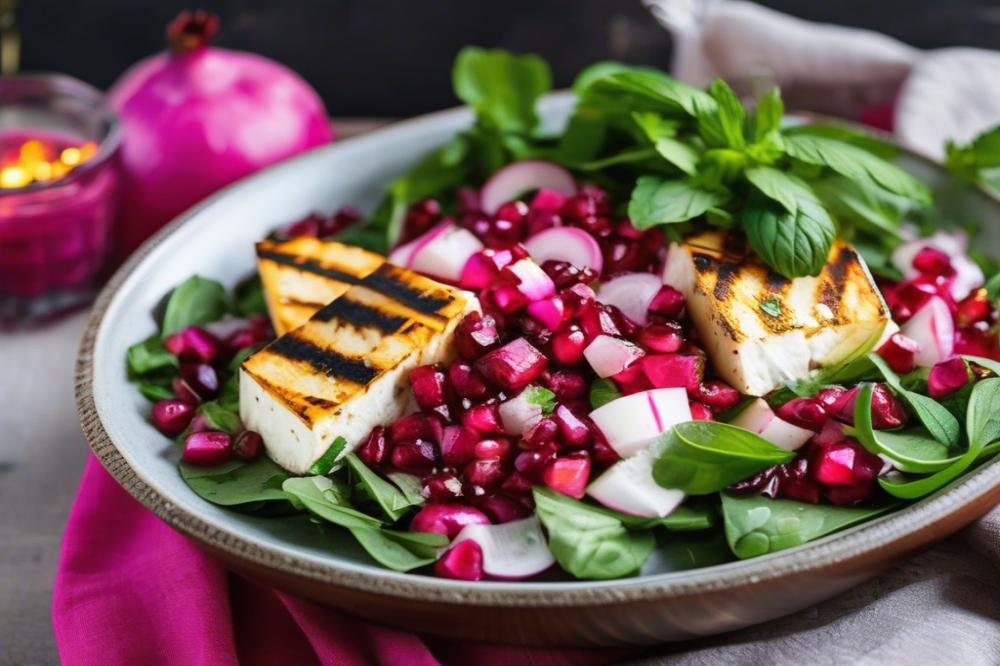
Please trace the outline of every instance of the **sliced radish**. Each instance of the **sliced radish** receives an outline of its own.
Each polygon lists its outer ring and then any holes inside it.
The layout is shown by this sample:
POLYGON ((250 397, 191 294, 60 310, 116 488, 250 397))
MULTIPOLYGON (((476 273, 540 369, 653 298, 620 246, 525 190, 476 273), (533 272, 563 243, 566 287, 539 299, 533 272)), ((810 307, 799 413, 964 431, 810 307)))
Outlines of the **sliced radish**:
POLYGON ((731 421, 731 425, 737 426, 753 432, 778 447, 790 451, 798 449, 815 434, 813 431, 798 427, 778 417, 765 400, 758 398, 738 414, 736 418, 731 421))
POLYGON ((684 499, 684 493, 679 490, 663 488, 654 481, 652 474, 654 460, 652 454, 647 450, 643 450, 631 457, 614 464, 588 486, 586 493, 606 507, 628 514, 649 518, 664 517, 670 514, 684 499))
POLYGON ((555 294, 556 289, 553 281, 538 264, 526 257, 506 267, 506 269, 515 275, 519 281, 517 289, 532 302, 547 298, 555 294))
POLYGON ((932 247, 948 255, 955 273, 950 286, 950 294, 956 301, 964 299, 974 290, 984 283, 985 277, 980 267, 967 256, 968 237, 964 232, 940 230, 928 237, 912 239, 901 244, 893 251, 891 258, 892 263, 903 275, 906 280, 917 277, 920 273, 913 265, 914 260, 919 252, 926 247, 932 247))
POLYGON ((450 222, 442 222, 414 241, 415 245, 412 251, 407 267, 424 274, 454 283, 459 282, 464 268, 470 257, 483 249, 482 243, 469 231, 450 222))
POLYGON ((982 286, 986 280, 981 267, 965 255, 956 255, 951 258, 952 266, 956 272, 950 287, 950 293, 956 301, 964 300, 973 290, 982 286))
POLYGON ((616 399, 591 412, 590 417, 603 434, 611 447, 624 459, 646 448, 658 437, 676 424, 691 420, 691 414, 686 391, 682 388, 666 388, 643 391, 616 399))
POLYGON ((484 185, 480 194, 481 209, 488 214, 494 214, 502 204, 515 199, 527 191, 547 189, 568 196, 576 193, 576 184, 571 174, 565 169, 551 162, 540 160, 526 160, 510 164, 496 172, 484 185))
POLYGON ((663 285, 662 281, 658 276, 647 273, 630 273, 616 277, 601 285, 598 290, 597 297, 600 302, 618 307, 628 318, 642 327, 648 323, 648 312, 650 305, 663 285))
POLYGON ((599 377, 606 378, 617 374, 645 355, 644 351, 639 347, 625 340, 612 336, 602 334, 597 336, 583 351, 584 356, 599 377))
POLYGON ((389 253, 388 258, 389 262, 402 267, 409 267, 414 251, 420 241, 420 237, 395 248, 389 253))
POLYGON ((590 268, 599 275, 603 267, 603 256, 599 244, 587 231, 573 227, 555 227, 539 231, 525 241, 525 246, 533 259, 540 264, 550 260, 564 261, 580 269, 590 268))
POLYGON ((496 525, 468 525, 453 539, 452 546, 466 540, 472 540, 478 543, 483 552, 483 571, 488 575, 496 578, 513 579, 521 579, 536 575, 551 567, 555 561, 548 547, 538 519, 534 515, 528 518, 496 525))
POLYGON ((941 297, 933 296, 901 327, 902 334, 917 342, 921 346, 915 357, 916 365, 930 367, 953 356, 954 324, 949 307, 941 297))
POLYGON ((541 419, 542 415, 542 406, 529 401, 528 397, 531 393, 530 386, 516 396, 501 404, 498 409, 504 431, 510 435, 520 436, 541 419))

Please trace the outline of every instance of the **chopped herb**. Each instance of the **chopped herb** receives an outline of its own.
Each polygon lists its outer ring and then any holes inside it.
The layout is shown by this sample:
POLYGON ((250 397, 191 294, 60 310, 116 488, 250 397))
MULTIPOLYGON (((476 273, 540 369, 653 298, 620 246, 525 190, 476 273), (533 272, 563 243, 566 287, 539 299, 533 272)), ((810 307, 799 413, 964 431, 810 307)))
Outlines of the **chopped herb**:
POLYGON ((781 315, 782 311, 781 305, 779 301, 775 299, 771 299, 761 302, 759 305, 760 309, 765 313, 773 317, 778 317, 781 315))

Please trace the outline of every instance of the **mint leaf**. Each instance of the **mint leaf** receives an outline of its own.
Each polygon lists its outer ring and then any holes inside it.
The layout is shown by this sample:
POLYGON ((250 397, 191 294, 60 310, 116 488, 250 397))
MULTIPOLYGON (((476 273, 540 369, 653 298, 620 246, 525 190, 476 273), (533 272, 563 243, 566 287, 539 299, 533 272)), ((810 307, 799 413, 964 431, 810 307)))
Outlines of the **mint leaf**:
POLYGON ((556 404, 556 398, 554 392, 546 388, 538 386, 528 386, 524 391, 527 402, 540 408, 543 416, 549 416, 555 410, 556 404))
POLYGON ((835 225, 826 210, 815 201, 799 200, 797 213, 793 215, 777 203, 757 195, 748 201, 743 216, 744 227, 751 247, 767 264, 786 277, 791 278, 818 274, 827 260, 835 234, 835 225))
POLYGON ((720 79, 715 79, 709 87, 709 93, 718 105, 715 113, 703 113, 698 116, 699 128, 706 139, 713 143, 720 143, 731 148, 742 149, 746 147, 745 129, 746 113, 739 99, 728 85, 720 79))
POLYGON ((694 87, 676 80, 661 72, 647 69, 634 69, 630 71, 616 72, 594 80, 586 90, 586 97, 612 107, 627 108, 631 111, 642 110, 654 111, 674 116, 686 116, 690 118, 696 118, 713 113, 717 106, 715 100, 708 94, 694 87))
POLYGON ((760 309, 767 314, 773 317, 778 317, 781 315, 782 311, 781 305, 779 301, 774 299, 762 301, 759 305, 760 309))
POLYGON ((779 89, 774 87, 758 101, 753 120, 753 138, 755 142, 764 141, 771 133, 779 130, 784 113, 784 108, 779 89))
POLYGON ((654 176, 640 176, 632 193, 628 208, 629 217, 636 228, 643 230, 659 225, 686 221, 700 216, 710 209, 724 204, 730 196, 720 191, 704 189, 689 181, 675 180, 664 180, 654 176))
POLYGON ((538 122, 535 106, 539 97, 551 89, 552 81, 548 64, 536 55, 516 55, 499 49, 487 50, 476 47, 465 47, 457 55, 452 74, 452 82, 457 96, 476 110, 481 123, 501 131, 528 134, 534 130, 538 122))
POLYGON ((800 200, 818 205, 817 197, 806 183, 794 175, 770 166, 759 166, 745 170, 745 176, 762 194, 779 203, 792 215, 798 214, 800 200))

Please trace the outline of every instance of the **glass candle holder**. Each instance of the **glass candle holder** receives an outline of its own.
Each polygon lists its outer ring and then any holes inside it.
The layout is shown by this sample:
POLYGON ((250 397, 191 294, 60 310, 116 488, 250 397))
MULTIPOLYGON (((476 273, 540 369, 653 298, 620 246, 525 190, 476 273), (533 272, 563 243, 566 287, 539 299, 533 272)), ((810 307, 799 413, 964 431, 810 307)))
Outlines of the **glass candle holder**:
POLYGON ((93 297, 110 244, 112 223, 118 207, 119 185, 116 156, 120 141, 119 123, 107 105, 103 93, 87 84, 67 76, 44 74, 0 77, 0 329, 37 322, 86 303, 93 297))

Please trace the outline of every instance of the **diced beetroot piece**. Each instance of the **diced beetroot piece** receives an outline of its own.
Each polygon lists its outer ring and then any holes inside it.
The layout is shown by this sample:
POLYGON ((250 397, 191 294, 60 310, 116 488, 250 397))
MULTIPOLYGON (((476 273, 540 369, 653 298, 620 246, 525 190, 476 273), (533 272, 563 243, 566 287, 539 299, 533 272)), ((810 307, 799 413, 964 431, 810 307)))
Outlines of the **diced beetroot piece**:
POLYGON ((691 401, 689 403, 691 414, 693 420, 701 420, 710 421, 714 420, 713 412, 708 407, 702 403, 697 401, 691 401))
POLYGON ((497 487, 503 480, 505 475, 502 463, 499 459, 494 458, 476 460, 467 464, 463 469, 463 474, 466 481, 474 487, 489 489, 497 487))
POLYGON ((481 315, 477 312, 471 312, 464 317, 455 329, 455 341, 460 355, 467 360, 476 360, 486 353, 499 347, 500 339, 495 319, 488 315, 481 315))
POLYGON ((444 373, 434 365, 423 365, 412 370, 409 377, 412 390, 417 403, 422 409, 430 409, 446 403, 446 386, 444 373))
POLYGON ((504 432, 502 424, 502 420, 499 414, 498 404, 491 402, 472 406, 462 414, 461 419, 464 426, 472 429, 481 434, 500 434, 504 432))
POLYGON ((851 485, 856 479, 854 471, 856 451, 848 442, 841 442, 824 447, 816 449, 812 463, 813 474, 818 482, 827 485, 851 485))
POLYGON ((422 413, 414 413, 401 418, 390 425, 387 432, 389 440, 394 444, 410 443, 420 439, 428 440, 436 443, 440 441, 442 433, 442 427, 436 418, 422 413))
POLYGON ((928 390, 930 397, 940 400, 952 395, 966 385, 971 380, 969 368, 963 359, 957 357, 937 364, 931 368, 928 378, 928 390))
POLYGON ((385 435, 385 429, 381 426, 375 426, 364 443, 358 448, 357 453, 358 457, 367 465, 371 467, 378 467, 385 461, 388 451, 388 447, 385 435))
POLYGON ((429 474, 436 465, 434 445, 427 440, 419 439, 418 440, 399 444, 392 449, 391 458, 392 465, 400 471, 421 476, 429 474))
POLYGON ((582 283, 577 283, 561 290, 560 294, 566 308, 566 315, 571 318, 577 316, 583 308, 591 306, 596 300, 596 295, 593 289, 587 285, 582 283))
POLYGON ((956 323, 959 327, 965 327, 980 322, 984 322, 989 319, 992 311, 991 305, 985 289, 979 289, 973 291, 970 295, 957 304, 956 323))
POLYGON ((870 499, 874 494, 877 487, 876 483, 872 481, 859 481, 852 485, 834 486, 825 488, 823 494, 830 503, 836 506, 852 506, 870 499))
POLYGON ((553 296, 548 298, 530 303, 527 307, 527 313, 551 331, 557 330, 565 320, 565 306, 560 296, 553 296))
POLYGON ((685 299, 682 293, 675 288, 669 285, 663 285, 657 294, 652 300, 649 307, 649 312, 655 314, 674 320, 682 318, 685 310, 685 299))
POLYGON ((542 267, 553 281, 558 289, 565 289, 577 284, 587 284, 596 280, 600 275, 589 267, 581 268, 566 261, 556 260, 542 261, 542 267))
POLYGON ((541 379, 544 386, 553 392, 558 403, 584 398, 588 393, 589 387, 587 380, 581 373, 571 370, 559 370, 554 372, 543 375, 541 379))
POLYGON ((897 374, 906 374, 915 369, 916 365, 915 355, 921 350, 919 344, 915 341, 900 333, 896 333, 891 336, 877 352, 897 374))
POLYGON ((552 351, 556 361, 562 365, 575 365, 584 359, 584 350, 587 345, 587 339, 583 331, 575 324, 567 324, 555 333, 552 339, 552 351))
POLYGON ((643 371, 641 363, 636 363, 611 378, 613 379, 622 394, 627 395, 647 390, 653 388, 643 371))
POLYGON ((780 406, 776 412, 779 418, 796 426, 817 432, 821 430, 828 419, 829 415, 821 402, 815 398, 795 398, 780 406))
POLYGON ((815 504, 820 502, 820 488, 816 481, 809 476, 809 460, 801 456, 788 464, 780 466, 778 487, 777 491, 780 498, 815 504))
POLYGON ((453 501, 463 496, 463 488, 462 483, 456 474, 449 472, 442 472, 428 476, 423 479, 423 486, 421 490, 421 495, 431 502, 444 502, 453 501))
POLYGON ((678 322, 668 321, 661 324, 650 324, 640 329, 637 333, 637 341, 652 352, 665 353, 677 352, 681 347, 684 341, 683 330, 678 322))
POLYGON ((187 382, 179 376, 173 378, 172 383, 172 390, 177 399, 189 404, 197 406, 201 401, 201 398, 187 382))
POLYGON ((591 449, 591 453, 593 465, 597 470, 603 470, 617 462, 621 459, 615 450, 608 444, 599 430, 595 428, 593 435, 594 439, 591 449))
POLYGON ((513 390, 522 388, 538 378, 546 368, 548 360, 540 351, 523 338, 518 338, 504 346, 489 353, 477 361, 476 367, 484 376, 495 384, 507 390, 513 390))
POLYGON ((530 480, 525 477, 519 472, 515 471, 509 475, 505 481, 500 485, 500 490, 515 495, 530 495, 532 491, 533 485, 530 480))
POLYGON ((447 466, 457 468, 471 462, 475 457, 476 445, 480 438, 479 432, 464 426, 448 426, 444 428, 440 445, 440 449, 443 461, 447 466))
POLYGON ((546 417, 539 420, 525 432, 520 443, 522 448, 532 450, 555 446, 557 437, 559 432, 559 426, 554 419, 546 417))
POLYGON ((180 376, 195 395, 202 399, 214 397, 217 393, 220 387, 218 375, 214 367, 206 363, 182 362, 180 366, 180 376))
POLYGON ((237 435, 232 444, 232 450, 235 457, 241 460, 248 461, 255 460, 263 452, 263 439, 259 433, 249 430, 244 430, 237 435))
POLYGON ((502 461, 508 458, 513 453, 513 448, 509 440, 502 438, 492 438, 488 439, 482 439, 475 444, 474 451, 475 458, 480 460, 491 459, 498 459, 502 461))
POLYGON ((621 336, 622 332, 616 324, 609 308, 599 303, 593 303, 582 307, 579 313, 579 322, 588 342, 600 335, 621 336))
POLYGON ((452 539, 466 526, 472 524, 480 524, 485 525, 490 523, 489 518, 481 511, 473 507, 461 504, 429 503, 417 512, 410 523, 409 530, 415 532, 428 532, 440 534, 452 539))
POLYGON ((917 270, 924 274, 937 277, 945 277, 953 275, 955 271, 947 254, 940 250, 931 246, 927 246, 918 251, 913 260, 913 267, 917 270))
POLYGON ((531 513, 531 509, 521 501, 499 493, 490 493, 480 499, 476 500, 477 507, 489 516, 493 524, 502 524, 525 518, 531 513))
POLYGON ((577 452, 567 456, 555 459, 547 466, 543 475, 544 483, 552 489, 579 500, 583 496, 590 476, 591 462, 589 456, 584 452, 577 452))
POLYGON ((824 424, 819 432, 812 438, 811 442, 817 445, 824 445, 845 440, 847 437, 844 433, 844 426, 837 420, 830 418, 824 424))
POLYGON ((654 388, 665 388, 680 387, 696 394, 704 373, 705 360, 702 355, 677 354, 657 354, 649 355, 641 359, 639 363, 647 379, 654 388))
POLYGON ((183 447, 182 460, 193 465, 210 466, 218 465, 230 460, 232 453, 230 435, 224 432, 214 431, 203 431, 190 434, 186 437, 183 447))
POLYGON ((515 469, 527 478, 535 482, 541 482, 543 474, 549 462, 555 458, 556 452, 554 446, 547 446, 535 450, 527 451, 523 451, 516 456, 514 463, 515 469))
POLYGON ((478 543, 469 539, 457 544, 451 548, 439 559, 434 564, 435 575, 442 578, 470 581, 478 581, 483 579, 483 557, 482 550, 478 543))
POLYGON ((497 282, 481 292, 480 297, 505 315, 513 314, 522 310, 528 305, 529 299, 519 289, 516 285, 502 282, 497 282))
POLYGON ((698 400, 707 405, 715 412, 727 410, 737 405, 741 401, 742 397, 738 390, 724 382, 720 380, 709 380, 701 383, 696 390, 696 396, 698 400))
POLYGON ((565 204, 567 197, 560 192, 555 190, 542 188, 537 191, 530 204, 531 209, 547 212, 559 212, 565 204))
POLYGON ((182 360, 206 363, 210 363, 217 358, 222 348, 222 343, 217 337, 207 330, 198 326, 189 326, 168 336, 163 342, 166 349, 182 360))
MULTIPOLYGON (((875 384, 872 396, 872 423, 875 429, 890 429, 897 428, 905 424, 907 417, 904 407, 897 397, 883 384, 875 384)), ((860 387, 854 387, 842 395, 839 399, 828 411, 841 422, 853 425, 855 404, 860 387)))
POLYGON ((575 415, 566 405, 559 405, 553 413, 553 419, 557 424, 562 441, 567 445, 573 447, 581 447, 586 445, 590 441, 591 435, 591 429, 588 423, 575 415))
POLYGON ((154 404, 151 411, 151 419, 155 427, 163 434, 168 437, 175 437, 183 432, 191 422, 195 412, 195 408, 191 403, 176 399, 165 399, 154 404))
POLYGON ((488 392, 488 388, 482 378, 469 363, 461 360, 456 360, 448 367, 448 379, 452 388, 457 395, 463 398, 480 399, 486 396, 488 392))
POLYGON ((591 367, 599 377, 604 378, 618 374, 638 360, 645 356, 645 352, 639 347, 626 340, 602 334, 595 337, 584 350, 584 356, 591 367))

